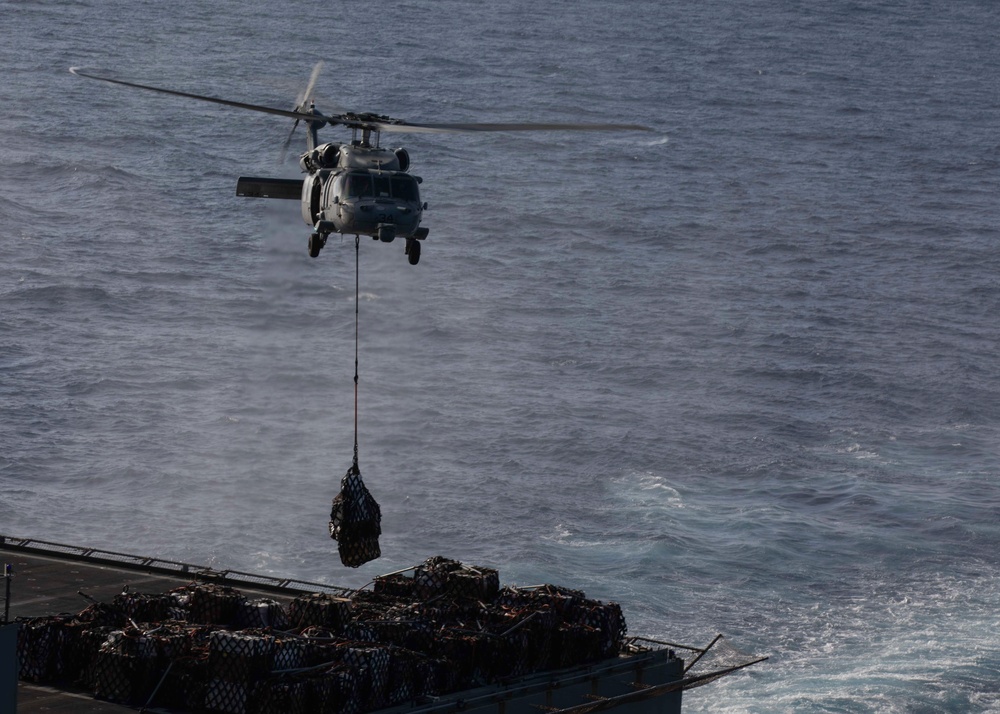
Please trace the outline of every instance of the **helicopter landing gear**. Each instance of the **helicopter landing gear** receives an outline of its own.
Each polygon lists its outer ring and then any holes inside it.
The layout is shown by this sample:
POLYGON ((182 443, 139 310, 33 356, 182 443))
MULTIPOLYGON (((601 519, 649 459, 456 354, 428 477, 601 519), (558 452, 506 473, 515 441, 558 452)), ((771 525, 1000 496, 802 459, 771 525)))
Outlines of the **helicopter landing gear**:
POLYGON ((335 225, 332 221, 318 220, 313 227, 313 231, 309 238, 308 245, 309 255, 314 258, 318 257, 319 253, 326 244, 329 234, 335 230, 335 225))
POLYGON ((411 265, 415 265, 419 262, 421 251, 421 245, 419 241, 413 238, 407 238, 406 241, 405 253, 408 257, 408 260, 411 265))
POLYGON ((308 248, 310 257, 314 258, 318 257, 319 253, 325 245, 327 240, 327 236, 319 233, 313 233, 309 235, 308 248))

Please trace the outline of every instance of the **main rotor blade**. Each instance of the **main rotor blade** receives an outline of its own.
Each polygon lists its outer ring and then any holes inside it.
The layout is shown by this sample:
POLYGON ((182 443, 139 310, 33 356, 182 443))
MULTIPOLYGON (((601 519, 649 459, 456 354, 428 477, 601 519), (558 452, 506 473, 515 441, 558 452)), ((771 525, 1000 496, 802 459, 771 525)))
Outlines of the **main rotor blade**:
POLYGON ((633 124, 618 124, 604 123, 600 124, 580 123, 448 123, 420 124, 404 122, 394 123, 373 122, 370 126, 384 132, 417 133, 470 132, 552 131, 655 131, 649 127, 633 124))
POLYGON ((310 78, 306 87, 302 94, 299 97, 296 107, 297 109, 301 108, 312 98, 314 89, 324 64, 322 60, 319 60, 315 65, 312 71, 310 78))
POLYGON ((289 146, 294 135, 296 129, 299 123, 299 119, 296 119, 290 132, 285 141, 283 145, 283 160, 284 158, 284 152, 289 146))
MULTIPOLYGON (((380 121, 371 116, 358 115, 349 113, 329 116, 298 111, 292 111, 201 95, 100 76, 81 71, 79 67, 71 67, 70 72, 76 75, 100 81, 249 110, 281 116, 309 122, 321 121, 350 127, 369 128, 378 131, 404 133, 479 132, 548 131, 655 131, 648 127, 634 124, 542 123, 411 123, 401 121, 380 121)), ((310 81, 310 90, 318 71, 318 64, 310 81)))
POLYGON ((68 70, 75 75, 105 82, 167 94, 254 111, 288 117, 299 120, 308 121, 326 120, 322 115, 317 115, 279 109, 258 105, 217 98, 131 82, 99 76, 81 71, 79 67, 72 67, 68 70))

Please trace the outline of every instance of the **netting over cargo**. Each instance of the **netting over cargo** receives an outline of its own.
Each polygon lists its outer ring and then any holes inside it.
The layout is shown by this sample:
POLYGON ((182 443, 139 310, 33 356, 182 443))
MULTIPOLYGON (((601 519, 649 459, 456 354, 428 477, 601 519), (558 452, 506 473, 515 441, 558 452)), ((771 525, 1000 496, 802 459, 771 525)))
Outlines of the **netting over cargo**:
POLYGON ((581 592, 549 585, 529 588, 500 587, 498 571, 434 557, 405 573, 377 578, 372 591, 358 591, 349 600, 323 593, 301 595, 283 603, 267 599, 250 600, 232 587, 199 582, 164 593, 122 593, 110 604, 94 604, 77 614, 24 620, 19 634, 20 678, 40 683, 75 682, 102 698, 133 705, 144 705, 156 689, 154 705, 233 714, 356 714, 546 670, 585 664, 617 656, 627 629, 619 605, 589 599, 581 592))
POLYGON ((329 525, 330 537, 338 541, 338 548, 342 563, 349 567, 358 567, 365 563, 378 558, 381 554, 378 538, 381 533, 381 514, 380 507, 363 483, 359 469, 355 463, 348 471, 341 483, 341 490, 333 500, 329 525))

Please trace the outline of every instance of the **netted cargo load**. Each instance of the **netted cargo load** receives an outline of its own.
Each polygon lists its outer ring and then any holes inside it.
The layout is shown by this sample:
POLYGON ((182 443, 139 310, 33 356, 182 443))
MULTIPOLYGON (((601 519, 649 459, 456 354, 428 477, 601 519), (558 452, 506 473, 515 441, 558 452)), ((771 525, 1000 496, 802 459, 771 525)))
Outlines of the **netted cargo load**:
POLYGON ((622 644, 627 632, 627 626, 620 605, 614 602, 604 603, 589 601, 585 601, 574 614, 574 622, 593 628, 599 632, 598 657, 605 657, 615 656, 621 652, 622 644))
POLYGON ((113 701, 133 704, 143 702, 162 674, 160 666, 160 653, 156 640, 141 630, 131 629, 110 631, 98 650, 93 665, 88 671, 88 683, 95 696, 113 701))
POLYGON ((226 714, 246 714, 252 684, 244 681, 233 681, 215 677, 208 679, 204 697, 204 708, 209 711, 216 712, 222 712, 226 714))
POLYGON ((593 662, 600 659, 600 632, 595 628, 580 624, 563 622, 559 625, 554 651, 558 654, 558 659, 550 664, 560 668, 593 662))
POLYGON ((242 595, 232 587, 211 583, 198 583, 173 592, 178 604, 186 608, 187 614, 186 618, 189 622, 225 626, 233 626, 236 622, 237 614, 245 599, 242 595))
POLYGON ((531 611, 504 612, 506 626, 501 636, 514 644, 519 668, 526 672, 534 672, 558 667, 560 640, 558 634, 561 619, 554 611, 544 608, 531 611))
POLYGON ((66 625, 71 621, 69 617, 60 615, 33 619, 22 623, 18 632, 19 677, 23 680, 38 683, 47 683, 57 679, 63 674, 68 649, 66 625))
POLYGON ((331 629, 320 626, 310 626, 301 630, 299 634, 306 642, 312 644, 318 642, 331 642, 335 644, 345 641, 337 632, 331 629))
POLYGON ((126 619, 125 614, 118 608, 109 604, 96 602, 89 605, 76 616, 75 619, 93 626, 100 626, 123 627, 126 623, 126 619))
POLYGON ((89 688, 92 681, 93 669, 99 652, 111 632, 118 628, 107 626, 93 626, 75 619, 66 625, 67 647, 63 680, 89 688))
POLYGON ((156 695, 155 700, 159 706, 176 708, 195 711, 203 710, 209 681, 208 660, 207 651, 198 647, 190 654, 171 660, 168 664, 169 670, 165 674, 163 683, 156 695))
POLYGON ((278 634, 274 638, 271 653, 271 665, 272 671, 279 671, 294 670, 315 664, 311 660, 311 644, 302 637, 278 634))
POLYGON ((209 671, 213 677, 234 682, 247 682, 259 678, 271 670, 271 657, 274 641, 273 636, 260 634, 251 631, 239 632, 224 630, 216 630, 211 633, 209 640, 209 671))
POLYGON ((311 714, 318 710, 312 707, 310 685, 308 681, 302 678, 284 677, 276 676, 260 681, 253 691, 253 697, 246 714, 311 714))
POLYGON ((321 627, 309 627, 302 630, 297 639, 304 647, 305 666, 313 668, 318 667, 324 667, 341 663, 341 652, 339 648, 347 642, 340 633, 321 627))
MULTIPOLYGON (((545 612, 552 613, 564 623, 589 627, 598 632, 598 653, 591 658, 612 657, 620 653, 623 640, 627 632, 627 626, 620 606, 613 602, 605 603, 587 598, 582 592, 550 585, 544 585, 533 588, 505 588, 498 594, 497 603, 515 618, 534 613, 536 617, 545 612)), ((591 634, 577 631, 564 636, 570 638, 576 637, 590 641, 591 634)))
POLYGON ((154 659, 148 659, 116 652, 102 652, 98 653, 91 671, 92 691, 96 697, 126 704, 139 704, 144 702, 159 676, 154 659))
MULTIPOLYGON (((443 630, 437 634, 435 645, 435 656, 449 665, 453 679, 448 684, 457 688, 468 682, 474 681, 479 665, 484 659, 484 645, 487 636, 483 634, 478 635, 455 631, 443 630)), ((451 691, 449 687, 442 691, 451 691)))
POLYGON ((385 619, 392 618, 403 619, 422 606, 422 602, 415 598, 407 598, 375 592, 362 590, 354 593, 351 599, 350 618, 353 622, 385 619))
POLYGON ((260 628, 272 628, 278 630, 285 630, 291 625, 284 608, 276 600, 265 598, 252 600, 243 599, 238 605, 236 612, 235 625, 237 629, 260 628))
POLYGON ((418 662, 425 658, 418 653, 404 648, 395 648, 391 649, 391 664, 388 679, 386 683, 386 703, 390 706, 410 701, 425 693, 426 687, 423 683, 418 681, 418 662))
POLYGON ((77 682, 85 677, 107 635, 113 628, 102 625, 92 625, 67 615, 60 615, 22 621, 18 634, 19 677, 24 680, 38 683, 77 682))
POLYGON ((392 658, 389 647, 373 645, 349 646, 342 649, 342 661, 344 666, 353 673, 356 681, 356 697, 361 711, 369 711, 387 706, 389 702, 389 675, 392 658))
POLYGON ((114 608, 135 622, 157 622, 172 618, 176 613, 176 598, 169 593, 159 594, 150 594, 126 591, 115 596, 112 604, 114 608))
POLYGON ((298 629, 313 626, 328 628, 336 633, 342 631, 345 626, 350 619, 351 601, 344 598, 340 598, 324 593, 317 593, 296 597, 290 604, 288 608, 288 619, 292 627, 298 629))
POLYGON ((541 607, 548 607, 564 618, 571 613, 586 600, 585 594, 580 591, 547 584, 529 588, 504 587, 498 594, 497 601, 501 606, 509 608, 534 609, 541 607))
POLYGON ((451 660, 442 657, 426 656, 416 662, 416 676, 418 684, 424 691, 418 692, 416 696, 429 695, 438 696, 454 692, 460 688, 459 674, 451 660))
POLYGON ((361 623, 352 623, 347 632, 352 635, 358 634, 363 636, 351 638, 365 641, 382 642, 418 652, 428 652, 432 650, 435 636, 435 629, 431 622, 420 619, 386 619, 382 620, 368 620, 361 623))
POLYGON ((488 628, 492 632, 491 624, 498 620, 499 615, 495 613, 495 606, 491 603, 484 603, 466 598, 449 598, 441 596, 420 604, 414 611, 423 617, 432 621, 439 627, 454 627, 465 628, 468 623, 481 623, 482 627, 476 629, 488 628))
POLYGON ((341 665, 335 665, 310 672, 305 676, 304 681, 307 687, 307 700, 310 714, 358 714, 362 711, 359 705, 357 677, 354 672, 341 665))
POLYGON ((356 461, 341 480, 341 490, 333 500, 329 525, 330 537, 338 541, 338 549, 342 563, 349 567, 358 567, 381 556, 378 538, 381 533, 381 514, 380 507, 363 483, 356 461))
POLYGON ((495 569, 466 566, 459 562, 438 556, 431 558, 415 569, 413 580, 418 594, 425 599, 441 594, 487 601, 494 599, 499 589, 499 574, 495 569))
POLYGON ((515 631, 493 637, 489 647, 489 670, 483 674, 489 674, 489 678, 493 680, 502 680, 520 676, 545 667, 549 659, 539 659, 533 648, 532 642, 527 632, 520 628, 515 631))
POLYGON ((373 587, 376 594, 394 597, 410 599, 416 597, 417 593, 417 585, 413 578, 401 573, 395 573, 378 577, 374 579, 373 587))
POLYGON ((273 655, 275 647, 275 637, 260 631, 233 632, 226 630, 215 630, 209 636, 208 667, 209 678, 205 692, 204 707, 211 711, 226 712, 230 714, 245 714, 254 688, 269 675, 273 667, 273 655))

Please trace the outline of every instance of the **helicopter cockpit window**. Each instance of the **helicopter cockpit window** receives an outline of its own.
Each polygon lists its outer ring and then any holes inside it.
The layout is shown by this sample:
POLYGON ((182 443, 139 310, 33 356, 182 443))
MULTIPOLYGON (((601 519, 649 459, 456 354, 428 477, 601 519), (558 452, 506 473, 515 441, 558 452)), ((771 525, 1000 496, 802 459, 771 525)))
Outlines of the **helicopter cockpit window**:
POLYGON ((371 181, 369 176, 364 174, 353 174, 348 177, 347 186, 347 191, 346 196, 349 198, 366 197, 370 197, 372 193, 371 181))
POLYGON ((390 179, 386 176, 382 176, 376 175, 374 178, 375 197, 390 197, 390 179))
POLYGON ((415 202, 419 200, 419 196, 416 181, 409 177, 392 177, 392 191, 393 197, 399 200, 415 202))

